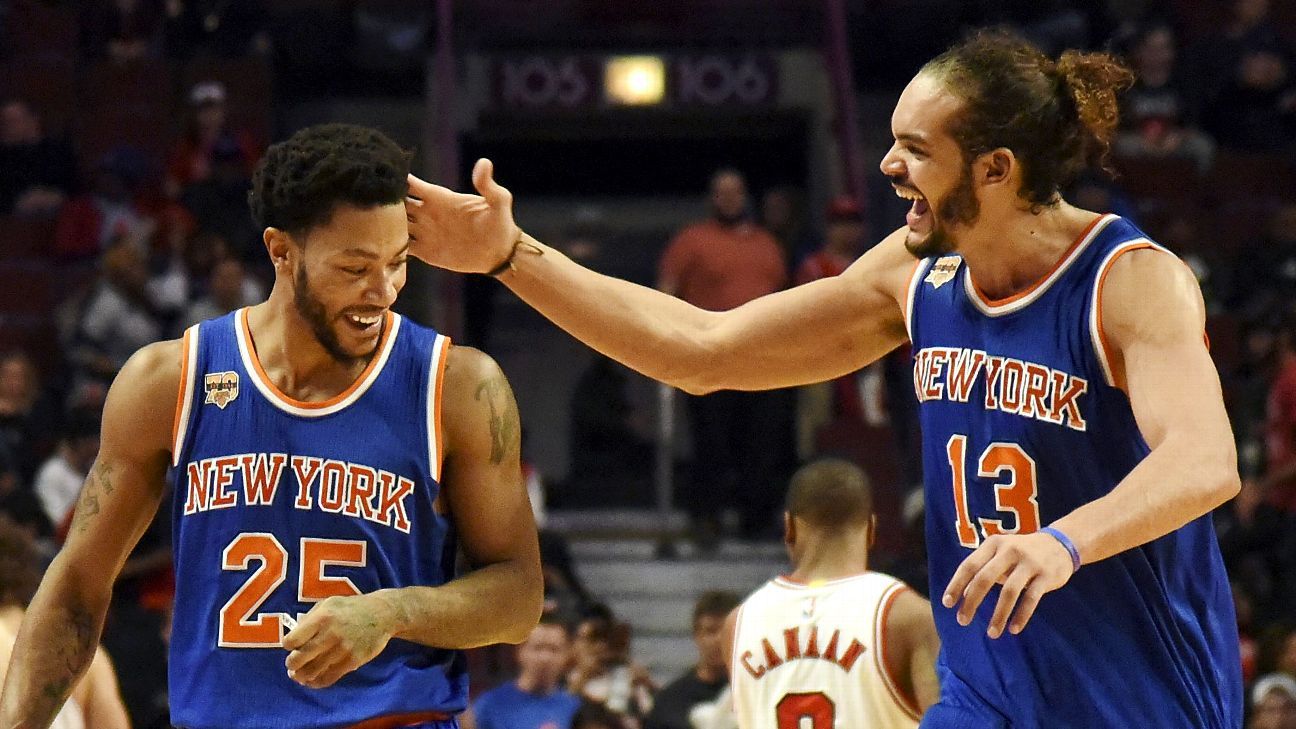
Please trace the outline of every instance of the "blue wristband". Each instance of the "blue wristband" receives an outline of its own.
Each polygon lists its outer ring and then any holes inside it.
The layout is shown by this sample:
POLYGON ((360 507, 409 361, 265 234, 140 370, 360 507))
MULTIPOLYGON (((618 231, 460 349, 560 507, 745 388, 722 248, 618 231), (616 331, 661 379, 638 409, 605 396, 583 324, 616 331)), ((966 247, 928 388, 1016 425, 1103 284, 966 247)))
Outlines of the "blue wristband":
POLYGON ((1048 534, 1057 540, 1068 552, 1071 558, 1073 569, 1073 573, 1079 569, 1081 565, 1081 559, 1078 550, 1070 538, 1059 530, 1051 526, 1040 529, 1040 532, 1048 534))

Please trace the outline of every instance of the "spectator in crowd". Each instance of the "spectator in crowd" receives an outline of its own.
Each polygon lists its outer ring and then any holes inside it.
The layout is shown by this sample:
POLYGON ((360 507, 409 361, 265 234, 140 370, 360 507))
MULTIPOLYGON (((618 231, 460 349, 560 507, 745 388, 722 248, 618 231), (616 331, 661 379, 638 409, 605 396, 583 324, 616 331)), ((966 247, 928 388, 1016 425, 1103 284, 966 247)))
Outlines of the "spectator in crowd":
POLYGON ((158 57, 162 53, 165 12, 163 0, 92 0, 82 12, 81 40, 85 55, 91 58, 104 58, 121 64, 143 58, 158 57))
MULTIPOLYGON (((27 607, 40 581, 43 559, 29 534, 5 517, 0 515, 0 681, 4 678, 16 637, 27 607)), ((52 725, 52 729, 127 729, 131 726, 122 701, 112 660, 100 647, 52 725)))
POLYGON ((252 182, 248 174, 249 163, 245 157, 246 151, 232 135, 220 135, 211 145, 209 176, 191 183, 181 195, 181 202, 192 215, 198 228, 217 233, 230 246, 232 254, 248 262, 259 262, 265 258, 265 250, 261 238, 261 231, 254 224, 247 207, 247 195, 252 182))
POLYGON ((1289 61, 1278 47, 1254 46, 1243 50, 1224 89, 1211 105, 1210 130, 1223 147, 1250 152, 1280 153, 1294 149, 1293 141, 1296 137, 1296 89, 1289 61))
POLYGON ((18 476, 23 483, 30 483, 39 465, 55 446, 60 416, 58 403, 42 386, 37 368, 29 355, 25 351, 16 349, 0 353, 0 441, 14 457, 18 476))
POLYGON ((654 446, 639 434, 632 424, 634 409, 628 393, 628 369, 606 357, 595 354, 588 367, 580 376, 572 392, 570 409, 571 421, 569 443, 570 463, 569 478, 572 483, 589 483, 600 489, 610 482, 633 484, 637 482, 644 488, 649 488, 647 479, 653 468, 654 446))
POLYGON ((95 257, 115 240, 128 238, 142 243, 151 236, 157 224, 137 199, 137 193, 146 173, 146 163, 138 151, 127 147, 116 147, 100 159, 94 174, 93 191, 71 199, 63 208, 55 229, 54 251, 60 258, 82 260, 95 257))
POLYGON ((1296 680, 1285 674, 1270 674, 1257 680, 1251 691, 1251 716, 1246 729, 1296 729, 1296 680))
POLYGON ((76 341, 71 356, 81 385, 86 381, 107 383, 132 354, 142 346, 160 340, 164 331, 148 291, 148 274, 143 255, 136 244, 120 239, 103 254, 101 280, 86 301, 76 329, 76 341))
POLYGON ((644 723, 644 729, 692 729, 691 715, 697 705, 713 703, 717 696, 728 684, 723 628, 727 615, 741 603, 739 595, 726 591, 707 591, 700 596, 694 606, 692 618, 692 636, 698 652, 698 662, 694 667, 667 685, 654 696, 653 708, 644 723))
POLYGON ((78 411, 66 419, 58 449, 41 467, 37 474, 33 488, 50 523, 60 539, 70 523, 70 518, 85 479, 98 453, 99 448, 100 420, 93 412, 78 411))
POLYGON ((628 729, 639 729, 641 719, 651 711, 655 686, 646 669, 629 659, 630 627, 617 621, 606 605, 595 605, 590 608, 577 627, 573 644, 573 667, 569 674, 567 683, 569 690, 590 702, 601 704, 622 718, 628 729))
MULTIPOLYGON (((687 499, 699 547, 713 548, 720 533, 720 515, 726 507, 741 509, 743 535, 752 538, 771 535, 780 495, 780 448, 790 423, 773 422, 784 412, 783 393, 725 391, 687 398, 694 445, 694 470, 687 499)), ((714 311, 729 310, 787 285, 785 258, 773 237, 750 219, 746 182, 739 172, 726 168, 715 173, 710 181, 710 218, 683 228, 668 246, 659 266, 659 288, 696 306, 714 311)))
POLYGON ((180 318, 177 332, 204 320, 218 317, 243 307, 257 303, 264 299, 264 293, 260 284, 247 275, 243 262, 236 258, 225 258, 215 264, 211 271, 205 294, 191 303, 180 318))
POLYGON ((799 256, 804 254, 804 239, 801 194, 795 189, 789 186, 777 186, 766 191, 761 198, 760 223, 778 243, 784 257, 785 261, 793 261, 799 256))
POLYGON ((74 184, 76 165, 71 147, 66 142, 48 137, 35 110, 24 100, 12 98, 0 102, 0 213, 39 217, 53 217, 64 203, 74 184))
POLYGON ((1125 93, 1122 103, 1123 116, 1120 133, 1116 137, 1114 149, 1118 155, 1129 157, 1169 157, 1189 159, 1204 173, 1210 168, 1214 153, 1214 142, 1195 126, 1196 113, 1191 95, 1177 71, 1175 37, 1169 24, 1157 23, 1147 27, 1137 37, 1130 55, 1136 78, 1134 85, 1125 93))
POLYGON ((795 284, 800 285, 815 280, 839 275, 863 253, 865 231, 861 208, 855 199, 848 196, 839 196, 830 201, 826 209, 826 226, 824 245, 806 257, 798 268, 795 277, 795 284))
POLYGON ((0 515, 6 515, 34 535, 42 538, 50 536, 51 530, 34 495, 26 483, 20 480, 13 455, 7 446, 0 442, 0 515))
POLYGON ((213 175, 214 156, 218 146, 227 154, 230 146, 241 151, 238 158, 243 166, 243 176, 249 180, 254 165, 260 155, 260 147, 248 132, 230 128, 228 120, 227 95, 226 87, 221 82, 208 80, 197 83, 189 91, 189 115, 184 135, 168 153, 165 186, 168 196, 178 200, 190 185, 209 179, 213 175))
POLYGON ((516 647, 519 674, 516 680, 497 687, 481 695, 472 707, 475 729, 569 729, 573 717, 580 705, 580 699, 560 686, 570 659, 571 638, 570 626, 552 614, 546 613, 525 641, 516 647))
POLYGON ((1265 430, 1266 468, 1263 490, 1270 504, 1296 518, 1296 314, 1289 314, 1277 339, 1277 368, 1268 397, 1265 430))

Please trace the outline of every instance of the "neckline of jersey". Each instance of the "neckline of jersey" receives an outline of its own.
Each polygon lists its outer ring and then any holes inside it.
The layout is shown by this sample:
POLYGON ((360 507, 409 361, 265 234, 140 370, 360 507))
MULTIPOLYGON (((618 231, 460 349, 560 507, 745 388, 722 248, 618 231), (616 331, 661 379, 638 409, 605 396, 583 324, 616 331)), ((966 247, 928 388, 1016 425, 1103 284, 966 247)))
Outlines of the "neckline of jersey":
POLYGON ((335 413, 349 406, 367 391, 381 372, 390 353, 401 318, 390 311, 386 312, 382 335, 375 354, 362 372, 345 390, 326 400, 320 401, 302 401, 291 397, 278 388, 265 371, 259 359, 248 321, 248 307, 237 311, 235 325, 238 346, 245 368, 257 389, 275 406, 291 414, 306 417, 319 417, 335 413))
POLYGON ((1066 271, 1097 236, 1112 222, 1120 218, 1116 215, 1107 213, 1099 215, 1093 219, 1047 273, 1027 288, 1010 296, 999 299, 992 299, 982 291, 973 278, 970 270, 965 264, 962 278, 966 295, 979 311, 988 316, 995 317, 1020 311, 1041 297, 1066 271))

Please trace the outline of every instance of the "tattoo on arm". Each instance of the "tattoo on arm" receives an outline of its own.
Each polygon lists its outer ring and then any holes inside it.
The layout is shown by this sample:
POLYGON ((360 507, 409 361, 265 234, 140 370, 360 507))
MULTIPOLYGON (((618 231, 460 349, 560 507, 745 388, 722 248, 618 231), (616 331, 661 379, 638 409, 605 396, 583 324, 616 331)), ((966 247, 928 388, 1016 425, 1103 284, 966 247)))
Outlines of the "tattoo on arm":
POLYGON ((492 444, 491 453, 491 463, 497 465, 501 463, 509 450, 510 444, 516 442, 519 429, 518 414, 515 406, 510 402, 508 385, 502 374, 493 376, 480 382, 475 391, 475 399, 479 401, 485 399, 490 410, 489 423, 492 444))
POLYGON ((81 491, 75 511, 73 522, 73 526, 78 533, 84 533, 88 527, 90 522, 101 510, 99 499, 100 493, 111 494, 115 488, 112 482, 112 466, 105 462, 96 462, 85 482, 81 491))
POLYGON ((37 725, 48 725, 60 711, 80 675, 86 670, 94 656, 96 645, 95 617, 90 611, 79 605, 70 605, 62 609, 65 631, 57 631, 60 635, 48 643, 52 655, 47 654, 48 663, 38 658, 32 665, 32 675, 41 676, 38 694, 31 697, 30 716, 35 716, 37 725))

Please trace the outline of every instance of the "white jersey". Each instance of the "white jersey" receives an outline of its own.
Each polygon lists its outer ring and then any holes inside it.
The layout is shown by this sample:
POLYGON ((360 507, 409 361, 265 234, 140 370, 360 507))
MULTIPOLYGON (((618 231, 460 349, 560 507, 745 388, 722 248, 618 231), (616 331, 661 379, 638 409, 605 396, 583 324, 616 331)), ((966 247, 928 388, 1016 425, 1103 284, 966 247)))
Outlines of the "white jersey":
POLYGON ((904 696, 885 667, 883 625, 894 598, 908 587, 896 579, 880 573, 868 572, 854 576, 807 586, 778 576, 746 598, 738 612, 732 658, 731 683, 739 726, 743 729, 909 729, 918 725, 919 711, 912 699, 904 696))

